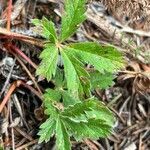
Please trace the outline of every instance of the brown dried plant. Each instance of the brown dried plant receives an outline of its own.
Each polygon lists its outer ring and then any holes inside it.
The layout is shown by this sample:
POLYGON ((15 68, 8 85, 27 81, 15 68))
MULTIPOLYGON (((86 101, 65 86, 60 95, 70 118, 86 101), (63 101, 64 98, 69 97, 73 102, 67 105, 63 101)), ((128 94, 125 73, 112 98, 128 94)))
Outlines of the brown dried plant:
POLYGON ((150 0, 98 0, 101 2, 105 5, 108 11, 115 19, 119 21, 123 24, 125 25, 129 25, 131 27, 135 29, 141 30, 148 31, 150 30, 150 0))
POLYGON ((120 82, 121 81, 126 81, 130 79, 133 79, 132 88, 133 92, 137 92, 141 94, 146 94, 150 93, 150 66, 143 64, 139 64, 135 62, 132 62, 127 66, 126 71, 121 72, 124 73, 118 77, 118 81, 120 82))

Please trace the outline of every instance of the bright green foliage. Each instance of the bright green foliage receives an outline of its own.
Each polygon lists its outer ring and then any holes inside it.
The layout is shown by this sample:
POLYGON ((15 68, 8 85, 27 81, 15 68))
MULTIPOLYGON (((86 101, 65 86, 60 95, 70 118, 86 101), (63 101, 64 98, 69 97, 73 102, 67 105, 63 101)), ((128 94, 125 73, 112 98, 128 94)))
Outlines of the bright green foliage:
POLYGON ((53 22, 45 18, 41 20, 35 19, 33 21, 34 25, 36 25, 42 36, 46 38, 46 43, 42 52, 40 56, 41 62, 37 70, 36 69, 36 74, 45 77, 49 81, 51 81, 54 85, 54 89, 48 89, 43 96, 43 100, 45 109, 45 113, 49 118, 40 126, 40 130, 38 134, 40 137, 39 142, 45 142, 49 141, 52 136, 56 136, 56 144, 58 150, 71 150, 70 137, 74 137, 76 140, 80 140, 88 138, 96 139, 100 137, 106 137, 111 133, 113 125, 115 120, 113 115, 111 111, 102 103, 100 101, 93 97, 91 91, 97 88, 104 89, 112 85, 113 81, 113 73, 119 69, 123 66, 123 58, 121 54, 114 47, 110 46, 102 46, 97 43, 93 42, 89 42, 73 43, 66 44, 66 40, 75 33, 79 26, 85 19, 85 6, 86 0, 65 0, 65 11, 62 17, 61 31, 59 35, 57 35, 57 31, 53 22), (86 67, 88 63, 88 69, 86 67))
POLYGON ((104 121, 100 119, 88 119, 88 121, 86 122, 81 121, 79 122, 75 122, 68 119, 66 121, 66 125, 69 129, 71 133, 72 133, 76 140, 81 140, 86 138, 97 139, 100 137, 104 137, 103 138, 107 136, 111 133, 111 129, 112 127, 104 123, 104 121))
POLYGON ((98 44, 96 43, 86 42, 84 43, 77 43, 68 45, 61 51, 62 57, 64 62, 65 74, 67 81, 67 86, 68 88, 71 92, 70 93, 75 96, 80 95, 82 98, 82 96, 84 92, 86 96, 90 96, 90 92, 89 92, 91 88, 89 75, 87 71, 84 68, 84 66, 82 62, 89 63, 95 67, 99 72, 103 73, 106 71, 111 73, 118 69, 123 65, 122 60, 123 60, 121 55, 117 50, 112 47, 109 46, 105 47, 101 46, 98 44), (89 48, 88 50, 88 46, 89 44, 89 48), (79 93, 79 94, 77 93, 78 91, 79 93), (118 58, 118 62, 117 60, 118 58))
POLYGON ((46 114, 50 116, 49 117, 46 122, 43 123, 40 127, 41 130, 39 131, 38 135, 40 135, 40 139, 39 142, 43 142, 43 141, 47 142, 55 133, 56 137, 56 141, 57 147, 59 149, 69 150, 71 146, 70 143, 69 137, 72 136, 77 140, 81 140, 85 138, 89 138, 96 139, 100 137, 105 137, 109 134, 110 134, 112 130, 112 126, 114 123, 114 118, 112 114, 108 108, 105 105, 94 98, 89 99, 82 101, 77 100, 76 103, 68 105, 69 106, 64 107, 63 103, 59 101, 61 101, 61 96, 63 95, 61 92, 54 90, 49 89, 44 95, 45 100, 44 104, 47 109, 46 110, 46 114), (60 97, 60 93, 62 94, 60 97), (97 113, 96 115, 94 114, 97 113))
POLYGON ((64 73, 63 69, 57 68, 56 72, 55 77, 52 78, 52 81, 56 87, 61 89, 66 88, 65 85, 64 77, 64 73))
MULTIPOLYGON (((92 42, 72 43, 67 45, 63 45, 57 38, 56 30, 53 23, 45 18, 43 18, 42 21, 37 20, 33 20, 34 24, 38 26, 42 26, 43 32, 46 38, 50 40, 50 43, 45 45, 45 48, 41 54, 40 57, 42 60, 36 72, 38 76, 39 75, 43 76, 49 81, 54 77, 57 69, 58 61, 62 61, 64 67, 65 79, 67 84, 67 88, 71 95, 77 98, 78 97, 82 98, 85 97, 90 97, 91 95, 90 91, 91 89, 90 76, 88 72, 86 70, 84 65, 88 63, 95 67, 95 69, 104 74, 105 72, 106 71, 112 73, 117 70, 123 66, 123 59, 120 53, 114 47, 110 46, 102 46, 97 43, 92 42)), ((85 1, 80 2, 82 1, 74 0, 72 3, 71 0, 67 0, 65 4, 66 8, 67 11, 62 18, 62 28, 65 26, 65 22, 63 25, 64 20, 67 19, 67 14, 69 14, 68 18, 69 17, 71 13, 72 15, 71 16, 75 15, 75 19, 77 17, 74 11, 71 11, 74 7, 78 9, 78 7, 83 10, 84 5, 85 1)), ((62 29, 62 34, 61 35, 66 33, 64 32, 68 31, 62 29)), ((71 23, 66 26, 72 28, 71 23)), ((75 21, 73 21, 74 24, 78 23, 75 21)), ((77 16, 82 16, 82 14, 81 14, 77 16)))
POLYGON ((55 131, 54 132, 56 124, 56 123, 57 122, 50 118, 46 120, 40 127, 41 129, 38 134, 40 137, 39 142, 41 143, 43 141, 48 142, 53 135, 54 135, 55 131))
POLYGON ((91 42, 82 42, 84 43, 80 43, 70 44, 71 49, 69 50, 76 55, 82 60, 86 62, 91 64, 92 65, 100 72, 104 73, 104 71, 111 72, 113 72, 121 67, 122 67, 122 59, 123 61, 121 54, 114 48, 110 46, 102 46, 97 43, 91 42))
POLYGON ((56 139, 57 149, 60 150, 71 150, 71 145, 68 132, 67 131, 66 127, 63 122, 60 118, 57 119, 56 130, 56 137, 57 141, 56 139))
POLYGON ((47 20, 44 16, 42 20, 37 19, 33 19, 32 22, 32 23, 38 27, 36 31, 37 33, 42 35, 44 37, 48 39, 53 43, 55 43, 57 39, 57 34, 55 28, 55 26, 53 22, 48 20, 47 20))
POLYGON ((109 73, 107 72, 103 74, 98 72, 99 71, 92 71, 94 72, 90 72, 90 76, 92 89, 93 90, 97 88, 104 89, 108 88, 108 87, 113 85, 114 84, 113 79, 114 79, 114 75, 111 74, 113 73, 109 73))
POLYGON ((74 34, 79 26, 79 24, 83 22, 86 19, 85 14, 85 9, 86 11, 85 6, 86 0, 65 0, 65 10, 64 14, 62 18, 62 28, 61 32, 60 39, 62 42, 66 40, 66 39, 74 34))
POLYGON ((74 66, 69 58, 68 58, 66 53, 62 51, 62 56, 65 68, 64 66, 65 75, 67 80, 67 85, 69 92, 73 95, 78 95, 79 82, 79 78, 78 77, 75 69, 74 66))
POLYGON ((40 59, 42 59, 41 63, 36 72, 38 74, 36 75, 41 75, 47 78, 48 82, 52 77, 53 76, 55 76, 57 64, 58 58, 58 48, 53 44, 47 44, 46 46, 45 44, 45 48, 42 52, 40 56, 40 59))
POLYGON ((90 80, 89 82, 90 77, 88 73, 84 68, 84 64, 71 54, 71 50, 70 52, 69 49, 63 49, 63 51, 61 52, 64 63, 64 69, 67 82, 67 86, 69 91, 70 91, 70 93, 76 97, 78 97, 78 95, 82 95, 85 93, 88 97, 90 94, 89 95, 90 85, 90 80), (79 91, 79 94, 78 93, 79 91))

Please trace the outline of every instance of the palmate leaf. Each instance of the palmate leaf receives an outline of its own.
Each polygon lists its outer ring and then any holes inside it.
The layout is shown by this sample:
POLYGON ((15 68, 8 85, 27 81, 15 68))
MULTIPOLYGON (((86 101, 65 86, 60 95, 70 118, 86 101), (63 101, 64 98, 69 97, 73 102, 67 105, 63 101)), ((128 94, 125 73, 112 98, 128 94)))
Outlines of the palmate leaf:
POLYGON ((98 72, 99 71, 92 71, 94 72, 90 72, 90 75, 91 87, 92 85, 91 89, 93 90, 97 88, 101 89, 105 89, 113 85, 114 83, 113 79, 115 78, 113 74, 111 73, 106 72, 106 73, 103 74, 98 72))
POLYGON ((62 17, 62 26, 60 40, 61 41, 63 42, 64 41, 69 37, 74 34, 74 33, 79 26, 79 24, 83 22, 86 19, 85 14, 85 4, 87 0, 65 0, 65 11, 63 16, 62 17))
MULTIPOLYGON (((91 78, 90 74, 86 71, 85 67, 85 63, 88 63, 95 67, 96 70, 104 74, 106 71, 112 73, 118 69, 122 66, 122 57, 120 53, 110 46, 100 46, 99 44, 90 42, 68 44, 68 45, 64 43, 68 38, 74 34, 80 23, 85 20, 85 6, 86 0, 65 0, 65 12, 62 18, 62 26, 60 35, 58 39, 55 27, 53 23, 44 18, 40 21, 38 20, 34 20, 34 24, 40 27, 43 30, 40 30, 41 34, 47 39, 49 44, 46 44, 44 49, 40 56, 42 61, 36 72, 37 74, 45 77, 48 81, 52 80, 55 85, 54 89, 48 89, 43 97, 44 101, 45 110, 45 114, 49 117, 46 122, 41 125, 38 135, 40 135, 40 142, 47 141, 55 134, 57 149, 60 150, 71 150, 70 136, 74 136, 76 139, 80 140, 84 138, 91 138, 96 139, 100 137, 106 137, 111 131, 114 123, 114 119, 113 115, 105 105, 94 98, 92 98, 85 100, 87 98, 91 97, 91 78), (63 71, 63 73, 58 69, 57 64, 63 71), (82 101, 78 99, 82 97, 82 101)), ((103 87, 109 84, 107 79, 107 84, 103 83, 103 87)), ((93 77, 99 78, 94 73, 93 77)))
POLYGON ((62 112, 60 114, 64 120, 66 126, 72 135, 78 140, 80 140, 85 138, 89 138, 96 139, 100 137, 105 137, 109 135, 111 133, 113 124, 114 124, 115 119, 114 118, 111 111, 102 103, 97 100, 94 99, 96 98, 91 98, 91 99, 83 101, 67 108, 62 112))
POLYGON ((47 142, 55 133, 56 139, 57 150, 65 149, 63 150, 69 150, 71 149, 70 140, 69 136, 74 136, 76 140, 81 140, 85 138, 89 138, 96 139, 100 137, 105 137, 109 135, 112 130, 112 127, 114 122, 114 118, 112 114, 109 110, 105 105, 94 98, 93 98, 80 102, 77 100, 78 102, 65 107, 61 110, 56 108, 53 104, 53 102, 59 103, 61 98, 60 93, 62 94, 62 99, 67 98, 71 100, 69 96, 67 94, 67 97, 63 97, 64 93, 63 94, 59 91, 48 89, 46 93, 47 94, 44 94, 45 101, 44 103, 47 108, 46 110, 50 113, 45 113, 50 116, 49 117, 46 122, 41 125, 40 128, 38 135, 40 135, 40 142, 46 141, 44 142, 47 142))
POLYGON ((88 63, 89 63, 95 67, 99 72, 104 73, 104 71, 111 72, 113 72, 119 69, 123 66, 123 59, 121 53, 117 51, 114 47, 108 46, 102 46, 97 43, 91 42, 83 42, 81 43, 77 43, 69 44, 70 48, 70 49, 68 48, 72 54, 72 55, 76 55, 80 59, 85 62, 88 63))
POLYGON ((80 97, 85 96, 90 97, 90 88, 91 90, 90 80, 88 72, 84 69, 84 64, 80 61, 78 60, 82 60, 84 62, 89 63, 95 67, 99 72, 104 73, 106 71, 111 73, 118 69, 123 65, 122 58, 121 54, 115 49, 114 48, 109 46, 105 47, 99 45, 99 44, 91 42, 85 42, 83 43, 77 43, 68 45, 68 47, 64 47, 61 53, 64 64, 64 68, 65 76, 66 77, 68 90, 76 97, 79 95, 80 97))
POLYGON ((43 76, 49 81, 51 80, 52 76, 55 76, 57 66, 58 56, 58 48, 55 48, 57 47, 53 44, 48 44, 44 46, 46 47, 45 48, 40 55, 40 57, 42 60, 39 66, 36 71, 36 74, 39 75, 43 76))

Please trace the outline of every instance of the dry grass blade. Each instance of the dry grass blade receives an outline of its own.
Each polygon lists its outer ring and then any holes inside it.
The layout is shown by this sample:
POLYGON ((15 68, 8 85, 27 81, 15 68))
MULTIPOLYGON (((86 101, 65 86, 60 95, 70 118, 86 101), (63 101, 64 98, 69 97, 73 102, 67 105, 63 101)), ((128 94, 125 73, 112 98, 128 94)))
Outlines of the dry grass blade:
POLYGON ((28 36, 13 32, 6 30, 8 29, 2 28, 0 26, 0 34, 6 35, 7 37, 5 38, 9 39, 13 39, 12 38, 21 40, 22 41, 32 44, 36 46, 43 47, 44 43, 43 40, 38 39, 28 36))

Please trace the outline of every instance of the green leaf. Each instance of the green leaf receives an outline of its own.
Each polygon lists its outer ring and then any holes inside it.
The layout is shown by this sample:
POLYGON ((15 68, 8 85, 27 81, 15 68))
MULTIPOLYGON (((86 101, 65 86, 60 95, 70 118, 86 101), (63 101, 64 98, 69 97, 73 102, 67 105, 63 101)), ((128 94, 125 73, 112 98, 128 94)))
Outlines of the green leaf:
POLYGON ((85 6, 86 0, 65 0, 65 12, 63 16, 62 17, 62 27, 60 40, 63 42, 64 41, 69 37, 73 35, 79 26, 79 24, 83 22, 86 19, 85 14, 85 10, 86 12, 85 6))
POLYGON ((43 94, 44 100, 44 101, 48 102, 47 101, 55 102, 53 101, 59 102, 59 101, 61 98, 61 93, 59 91, 51 89, 47 89, 44 95, 43 94))
POLYGON ((46 46, 45 44, 45 48, 42 52, 40 56, 40 57, 42 60, 39 66, 36 71, 36 74, 39 75, 44 76, 49 81, 51 80, 52 76, 55 76, 56 68, 57 68, 58 54, 58 49, 54 46, 56 45, 51 44, 47 44, 46 46))
POLYGON ((77 103, 75 105, 67 107, 61 114, 63 114, 61 115, 69 118, 77 118, 81 116, 82 115, 86 115, 86 111, 91 111, 91 110, 93 106, 94 101, 85 101, 77 103))
POLYGON ((113 85, 115 83, 113 81, 114 77, 112 73, 109 73, 107 72, 103 74, 98 72, 99 71, 92 71, 94 72, 90 72, 90 76, 91 78, 90 79, 92 87, 92 91, 93 90, 97 88, 103 89, 107 89, 108 87, 113 85))
MULTIPOLYGON (((56 142, 57 148, 58 150, 60 149, 69 150, 71 146, 70 147, 70 142, 69 135, 75 136, 74 137, 78 140, 80 140, 85 138, 89 138, 96 139, 100 137, 105 137, 109 135, 111 133, 113 124, 114 124, 114 119, 112 114, 106 106, 93 98, 92 98, 81 102, 81 101, 64 109, 63 111, 58 110, 57 115, 51 119, 52 118, 47 119, 47 121, 40 126, 40 130, 38 134, 39 136, 40 134, 40 142, 46 141, 47 142, 50 138, 51 136, 56 135, 56 142)), ((60 95, 55 93, 57 91, 50 92, 48 89, 47 92, 44 96, 46 100, 46 104, 44 105, 48 106, 47 110, 48 109, 50 108, 48 102, 49 99, 60 99, 60 95)), ((49 114, 50 116, 54 116, 55 111, 54 111, 49 114)))
POLYGON ((85 96, 88 97, 90 96, 90 77, 88 73, 84 68, 84 64, 72 55, 67 48, 64 48, 61 52, 64 64, 64 67, 65 75, 67 82, 67 86, 71 94, 78 98, 78 94, 81 97, 85 96))
POLYGON ((55 43, 57 38, 57 35, 54 23, 53 22, 48 20, 47 18, 43 17, 42 21, 43 29, 43 34, 45 38, 50 39, 51 42, 55 43))
POLYGON ((86 111, 86 116, 89 118, 101 119, 102 120, 106 123, 104 124, 107 124, 111 126, 113 126, 115 121, 115 118, 113 114, 107 106, 100 101, 94 97, 90 97, 92 98, 87 99, 87 101, 90 101, 94 102, 92 104, 92 111, 86 111))
POLYGON ((36 26, 40 26, 41 24, 41 20, 39 19, 32 19, 31 22, 36 26))
POLYGON ((84 121, 82 120, 86 121, 89 118, 95 119, 99 119, 103 120, 103 122, 111 126, 114 124, 114 120, 115 120, 113 115, 111 111, 101 102, 95 99, 96 98, 90 98, 92 99, 85 100, 72 106, 67 107, 69 108, 64 109, 63 113, 62 111, 61 114, 62 116, 68 118, 73 121, 78 122, 81 120, 84 121))
POLYGON ((70 95, 67 91, 63 90, 61 90, 62 97, 63 101, 64 107, 72 106, 79 102, 81 101, 78 99, 76 99, 70 95))
POLYGON ((86 122, 74 122, 68 119, 67 118, 65 123, 68 128, 72 134, 76 139, 77 140, 79 140, 87 138, 94 139, 98 139, 99 137, 103 137, 103 138, 108 136, 111 132, 112 131, 112 127, 110 125, 104 124, 106 123, 102 121, 104 120, 98 119, 88 119, 88 121, 86 122))
POLYGON ((119 69, 123 66, 123 59, 120 52, 117 51, 114 47, 108 46, 102 46, 97 43, 91 42, 84 42, 82 43, 78 43, 70 44, 70 51, 72 52, 72 56, 73 54, 77 56, 83 61, 87 63, 89 63, 95 67, 99 72, 104 73, 105 71, 109 72, 113 72, 119 69))
POLYGON ((53 135, 54 135, 56 123, 53 119, 50 118, 46 120, 40 127, 40 131, 38 133, 39 137, 40 135, 39 142, 40 143, 44 142, 42 141, 48 142, 53 135))
POLYGON ((79 81, 79 93, 80 97, 89 97, 91 96, 90 91, 91 86, 90 81, 90 76, 88 72, 84 69, 84 64, 71 54, 67 51, 67 54, 72 62, 74 66, 77 73, 77 74, 79 81))
POLYGON ((56 88, 59 89, 61 88, 62 90, 65 86, 65 81, 64 74, 64 70, 57 67, 56 73, 54 78, 52 80, 55 86, 55 90, 56 88))
POLYGON ((73 106, 69 106, 68 108, 64 109, 64 111, 59 114, 64 118, 64 120, 65 124, 70 132, 77 140, 81 140, 83 138, 91 138, 96 139, 100 137, 105 137, 109 135, 111 133, 114 122, 114 118, 112 114, 109 110, 105 105, 98 101, 93 98, 93 99, 86 100, 79 103, 77 103, 73 106))
POLYGON ((57 119, 56 130, 56 140, 57 150, 71 150, 71 145, 69 136, 67 130, 65 126, 60 118, 57 119))
POLYGON ((57 40, 57 35, 54 23, 53 22, 48 20, 47 18, 43 17, 42 20, 36 19, 32 19, 32 23, 38 28, 34 30, 36 31, 34 32, 36 32, 41 35, 47 39, 48 39, 53 43, 55 43, 57 40))
POLYGON ((104 137, 108 136, 111 132, 114 124, 115 119, 112 112, 101 102, 95 98, 91 98, 91 87, 93 89, 98 87, 105 88, 112 84, 113 79, 112 74, 115 71, 119 69, 123 66, 123 59, 120 53, 114 48, 110 46, 102 46, 97 43, 89 42, 75 43, 63 45, 65 40, 74 34, 80 24, 86 19, 85 14, 85 6, 86 0, 65 0, 65 12, 62 18, 62 26, 59 41, 58 40, 57 34, 54 23, 44 18, 41 20, 36 19, 32 22, 38 27, 40 27, 39 30, 43 36, 47 39, 49 44, 46 44, 44 49, 40 56, 41 62, 36 72, 38 76, 39 75, 45 77, 48 81, 52 80, 55 85, 54 89, 48 89, 43 96, 44 101, 45 113, 49 118, 40 126, 40 130, 38 134, 40 137, 39 142, 48 142, 53 135, 57 136, 56 137, 56 145, 58 150, 71 150, 70 136, 76 137, 74 139, 80 140, 85 138, 89 138, 96 139, 100 137, 104 137), (87 63, 91 64, 97 70, 89 74, 85 67, 87 63), (61 69, 56 66, 58 65, 61 69), (81 97, 82 101, 79 99, 81 97), (90 98, 86 100, 85 98, 90 98))
POLYGON ((61 53, 63 60, 64 65, 65 77, 66 77, 68 90, 73 96, 78 97, 79 79, 77 75, 77 73, 74 67, 74 66, 71 61, 67 55, 64 51, 61 51, 61 53))
POLYGON ((45 109, 45 114, 46 114, 55 119, 56 118, 58 117, 59 111, 56 106, 56 104, 60 102, 61 97, 61 93, 55 90, 49 89, 48 88, 43 96, 45 109))
POLYGON ((55 105, 58 103, 63 103, 61 104, 65 106, 63 107, 67 107, 73 105, 78 102, 80 102, 80 100, 78 99, 73 98, 68 92, 69 91, 66 91, 62 89, 54 89, 56 90, 51 89, 47 89, 44 95, 43 94, 44 104, 45 108, 46 106, 46 111, 45 111, 47 115, 50 115, 55 113, 52 111, 56 111, 53 109, 57 107, 55 105))

